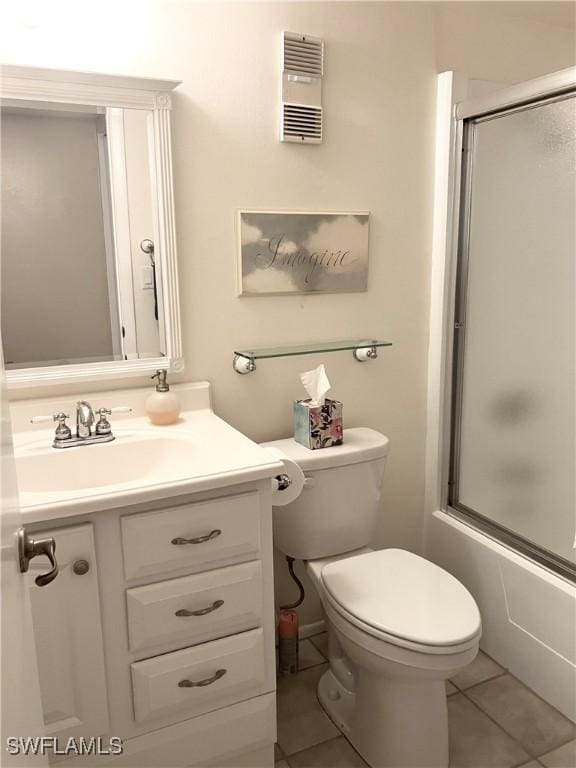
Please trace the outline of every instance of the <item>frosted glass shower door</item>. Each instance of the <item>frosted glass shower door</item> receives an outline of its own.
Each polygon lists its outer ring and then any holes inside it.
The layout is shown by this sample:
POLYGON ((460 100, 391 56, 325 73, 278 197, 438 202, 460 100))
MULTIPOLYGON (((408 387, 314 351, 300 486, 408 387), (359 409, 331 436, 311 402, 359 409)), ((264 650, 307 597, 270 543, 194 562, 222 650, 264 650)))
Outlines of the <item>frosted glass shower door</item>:
POLYGON ((575 562, 575 406, 576 102, 574 94, 468 122, 466 129, 465 209, 460 251, 460 294, 456 319, 464 325, 457 333, 457 377, 452 475, 452 505, 489 520, 535 546, 565 560, 575 562))

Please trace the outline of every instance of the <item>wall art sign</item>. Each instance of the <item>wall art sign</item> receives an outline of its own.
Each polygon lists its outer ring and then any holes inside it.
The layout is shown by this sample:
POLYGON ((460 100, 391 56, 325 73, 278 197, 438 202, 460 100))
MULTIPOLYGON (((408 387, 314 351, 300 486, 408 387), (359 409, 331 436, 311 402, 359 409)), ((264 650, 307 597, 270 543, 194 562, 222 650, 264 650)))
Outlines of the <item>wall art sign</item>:
POLYGON ((244 210, 238 212, 238 292, 240 296, 274 295, 312 293, 360 292, 367 290, 369 235, 369 212, 345 213, 281 212, 244 210))

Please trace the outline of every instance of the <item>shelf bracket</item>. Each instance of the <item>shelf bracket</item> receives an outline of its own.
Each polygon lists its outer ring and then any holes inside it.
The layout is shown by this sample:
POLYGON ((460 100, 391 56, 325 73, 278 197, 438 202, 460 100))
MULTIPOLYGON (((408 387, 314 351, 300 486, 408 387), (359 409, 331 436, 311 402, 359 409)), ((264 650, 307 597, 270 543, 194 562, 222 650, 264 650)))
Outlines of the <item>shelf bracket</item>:
POLYGON ((365 347, 357 348, 353 350, 353 356, 356 361, 360 362, 364 362, 375 359, 378 357, 377 349, 374 345, 370 347, 365 347))
POLYGON ((233 367, 236 373, 243 375, 253 372, 256 368, 256 364, 254 360, 250 358, 241 355, 235 354, 233 361, 233 367))

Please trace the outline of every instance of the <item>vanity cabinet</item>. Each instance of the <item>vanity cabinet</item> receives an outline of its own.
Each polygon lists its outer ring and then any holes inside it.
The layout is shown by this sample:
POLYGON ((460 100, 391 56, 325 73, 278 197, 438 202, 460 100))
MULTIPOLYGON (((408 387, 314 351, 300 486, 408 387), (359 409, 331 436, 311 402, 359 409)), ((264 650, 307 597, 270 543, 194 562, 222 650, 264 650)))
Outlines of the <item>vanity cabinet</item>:
POLYGON ((60 574, 48 587, 38 587, 33 580, 39 573, 47 569, 43 557, 32 561, 27 577, 30 590, 43 710, 47 735, 65 738, 104 733, 109 730, 109 716, 107 699, 104 651, 98 583, 98 567, 94 543, 93 527, 90 523, 54 529, 39 528, 37 537, 54 537, 60 574))
POLYGON ((35 560, 30 584, 44 711, 49 735, 120 738, 124 741, 124 754, 90 759, 65 758, 62 764, 132 766, 272 766, 275 735, 275 661, 270 480, 264 480, 186 496, 87 514, 60 527, 57 520, 51 528, 32 526, 33 535, 54 536, 60 572, 57 578, 45 588, 34 586, 33 578, 44 565, 35 560), (88 572, 77 576, 73 565, 80 559, 89 562, 88 572))

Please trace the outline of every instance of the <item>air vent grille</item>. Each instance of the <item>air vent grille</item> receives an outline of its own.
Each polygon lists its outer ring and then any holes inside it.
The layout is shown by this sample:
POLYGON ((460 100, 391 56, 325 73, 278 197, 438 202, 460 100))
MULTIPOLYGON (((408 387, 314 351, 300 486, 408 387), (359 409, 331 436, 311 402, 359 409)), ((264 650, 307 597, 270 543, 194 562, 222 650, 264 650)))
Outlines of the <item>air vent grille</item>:
POLYGON ((284 141, 303 142, 311 142, 320 143, 322 140, 322 108, 302 105, 290 104, 283 104, 283 137, 284 141))
POLYGON ((280 115, 280 141, 287 142, 320 144, 323 139, 322 89, 324 65, 324 44, 322 40, 305 34, 284 31, 281 38, 282 92, 280 115))
POLYGON ((323 77, 323 41, 319 39, 304 35, 299 35, 285 32, 283 38, 283 67, 284 71, 306 75, 312 77, 323 77))

